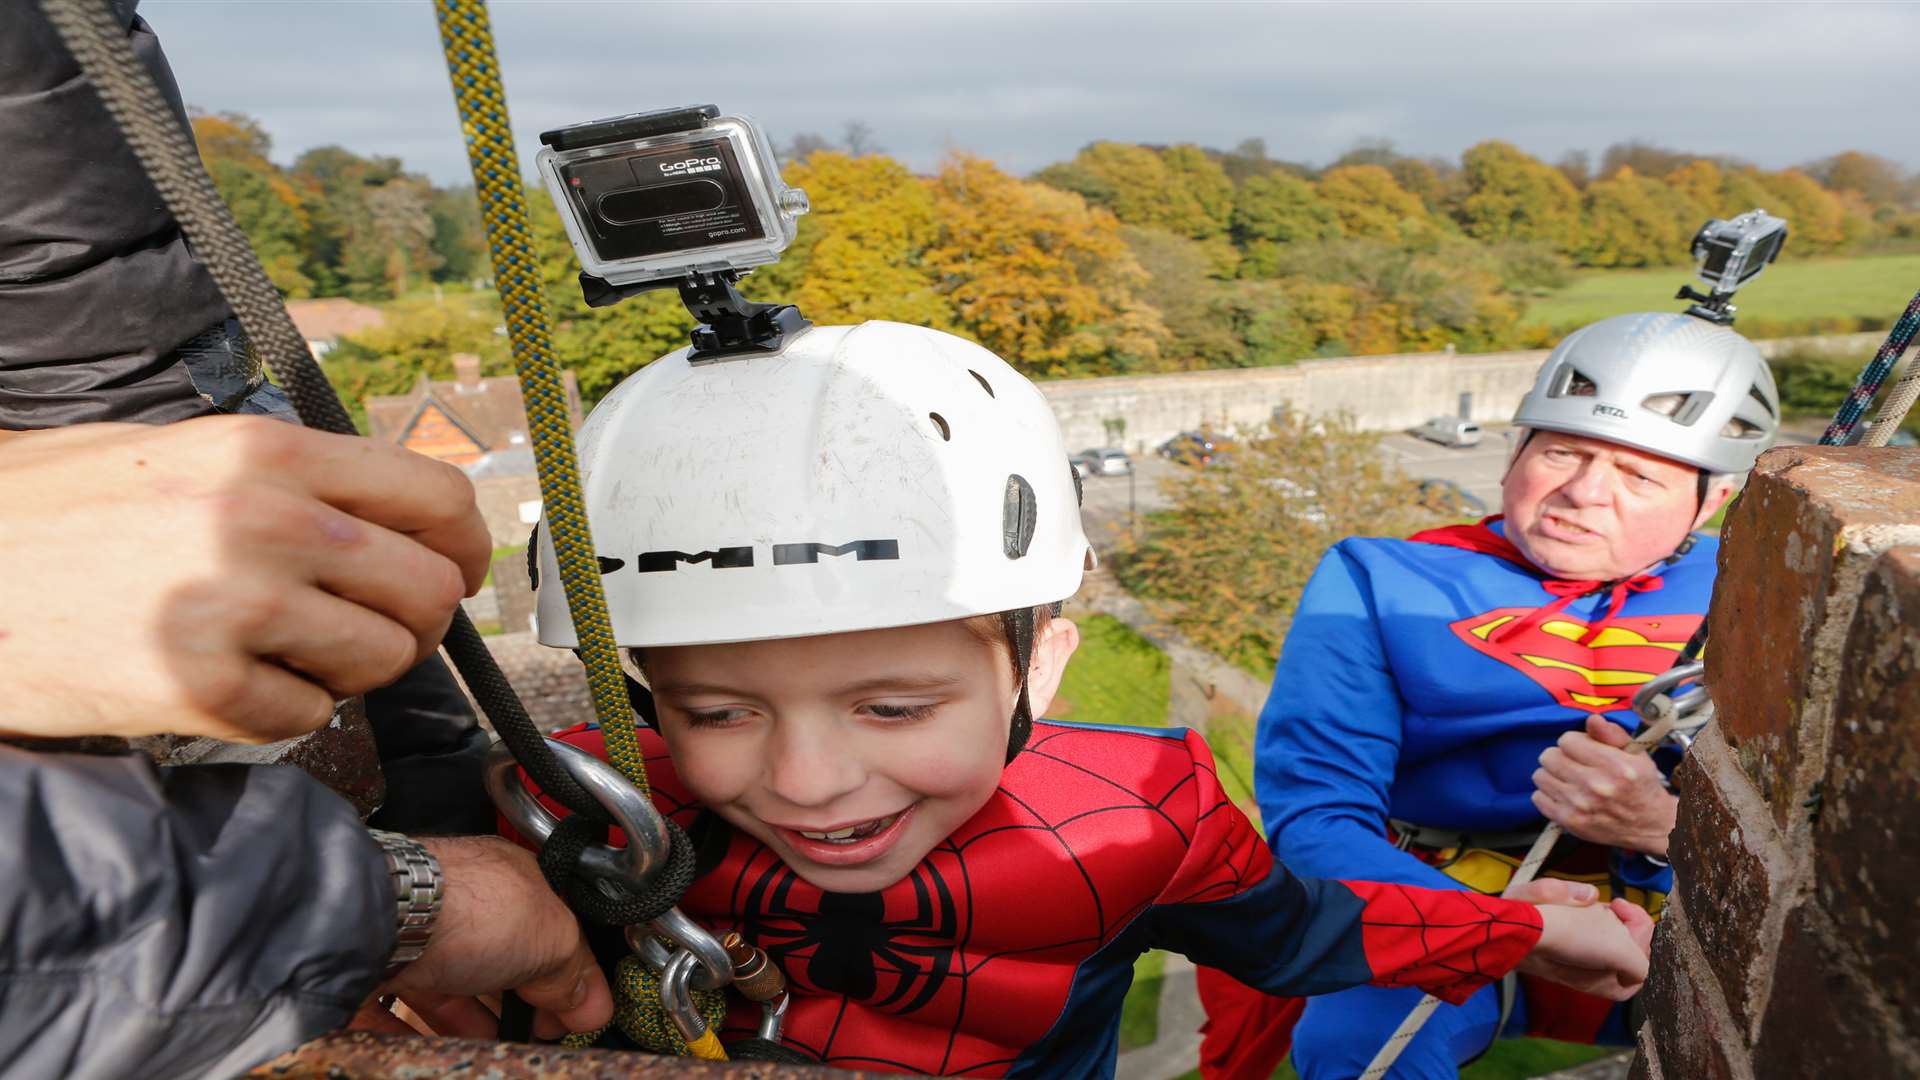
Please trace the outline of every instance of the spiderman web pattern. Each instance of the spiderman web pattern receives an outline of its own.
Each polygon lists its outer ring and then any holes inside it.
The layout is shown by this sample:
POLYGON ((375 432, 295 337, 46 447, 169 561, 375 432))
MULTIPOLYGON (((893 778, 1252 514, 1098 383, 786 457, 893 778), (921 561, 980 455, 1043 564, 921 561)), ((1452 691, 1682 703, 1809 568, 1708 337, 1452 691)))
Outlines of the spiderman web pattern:
MULTIPOLYGON (((908 877, 877 894, 825 894, 804 881, 761 844, 736 833, 720 866, 700 879, 682 906, 707 926, 734 926, 774 957, 798 990, 788 1015, 784 1041, 833 1065, 938 1074, 998 1075, 1047 1033, 1067 1006, 1077 968, 1152 904, 1225 899, 1264 877, 1269 860, 1265 847, 1221 792, 1213 772, 1177 737, 1064 727, 1042 722, 984 810, 935 848, 908 877)), ((747 1034, 759 1016, 744 1005, 730 1015, 725 1035, 747 1034)), ((655 791, 684 805, 677 785, 660 772, 655 791)))
POLYGON ((1414 889, 1404 885, 1349 881, 1342 883, 1366 903, 1361 921, 1365 952, 1381 986, 1418 986, 1451 1003, 1461 1003, 1475 991, 1513 968, 1535 943, 1541 924, 1533 906, 1472 892, 1414 889))

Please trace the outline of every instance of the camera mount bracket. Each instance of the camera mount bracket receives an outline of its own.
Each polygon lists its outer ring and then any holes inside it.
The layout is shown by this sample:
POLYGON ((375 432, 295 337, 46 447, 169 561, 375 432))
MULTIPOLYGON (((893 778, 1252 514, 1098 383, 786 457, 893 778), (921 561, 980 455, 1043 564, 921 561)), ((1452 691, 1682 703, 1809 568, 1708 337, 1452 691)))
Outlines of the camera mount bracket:
POLYGON ((688 360, 695 362, 723 357, 778 352, 795 335, 813 325, 794 305, 761 303, 746 299, 735 287, 741 273, 722 270, 616 286, 582 271, 579 277, 584 301, 591 307, 606 307, 647 291, 676 287, 683 304, 698 324, 692 332, 692 349, 688 360))

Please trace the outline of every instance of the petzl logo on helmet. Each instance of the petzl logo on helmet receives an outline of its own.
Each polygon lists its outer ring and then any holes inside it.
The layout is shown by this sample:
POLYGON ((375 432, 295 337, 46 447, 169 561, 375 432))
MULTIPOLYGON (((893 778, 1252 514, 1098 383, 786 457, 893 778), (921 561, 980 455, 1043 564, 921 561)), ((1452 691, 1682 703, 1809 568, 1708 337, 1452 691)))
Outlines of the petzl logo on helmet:
POLYGON ((1626 411, 1618 407, 1602 403, 1594 405, 1591 410, 1591 414, 1624 420, 1629 418, 1626 411))
POLYGON ((899 556, 899 543, 893 539, 855 541, 836 546, 814 542, 777 544, 773 548, 774 565, 786 565, 818 562, 820 555, 839 557, 851 553, 857 561, 882 560, 897 560, 899 556))
POLYGON ((638 555, 635 562, 635 569, 641 573, 668 572, 675 570, 682 563, 707 563, 715 569, 748 567, 754 566, 753 548, 749 546, 737 546, 693 553, 670 550, 642 552, 638 555))
POLYGON ((676 162, 659 164, 659 172, 671 175, 681 175, 711 171, 718 171, 724 166, 718 157, 705 157, 703 158, 691 158, 676 162))

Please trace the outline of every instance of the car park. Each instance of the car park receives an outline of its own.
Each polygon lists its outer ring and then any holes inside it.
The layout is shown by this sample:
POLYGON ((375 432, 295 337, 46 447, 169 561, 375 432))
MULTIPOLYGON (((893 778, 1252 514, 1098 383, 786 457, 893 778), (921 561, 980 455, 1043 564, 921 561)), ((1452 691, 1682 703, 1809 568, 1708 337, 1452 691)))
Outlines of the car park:
POLYGON ((1449 447, 1462 448, 1478 445, 1482 438, 1482 430, 1479 423, 1454 416, 1441 416, 1430 419, 1412 431, 1415 436, 1449 447))
POLYGON ((1081 477, 1126 475, 1132 471, 1132 461, 1125 452, 1116 448, 1095 448, 1085 450, 1070 459, 1075 469, 1081 477))

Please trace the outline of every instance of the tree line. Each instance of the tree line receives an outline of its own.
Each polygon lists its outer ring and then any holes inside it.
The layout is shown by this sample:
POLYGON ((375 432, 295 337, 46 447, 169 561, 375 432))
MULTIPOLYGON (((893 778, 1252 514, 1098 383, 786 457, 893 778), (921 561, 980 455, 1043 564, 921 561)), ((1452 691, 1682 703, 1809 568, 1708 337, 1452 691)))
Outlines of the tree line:
MULTIPOLYGON (((1684 264, 1688 239, 1703 220, 1762 206, 1791 220, 1795 254, 1847 253, 1920 245, 1920 178, 1870 154, 1850 151, 1794 168, 1767 171, 1739 161, 1630 143, 1549 164, 1497 140, 1474 145, 1456 161, 1400 155, 1388 143, 1365 143, 1322 169, 1271 157, 1258 139, 1227 150, 1100 141, 1026 178, 960 152, 923 176, 887 155, 857 123, 840 143, 806 134, 786 147, 784 173, 814 204, 786 258, 742 283, 750 296, 793 302, 819 324, 886 318, 944 328, 980 340, 1035 377, 1058 377, 1279 364, 1305 357, 1438 349, 1473 351, 1542 345, 1547 331, 1523 323, 1527 299, 1563 285, 1575 269, 1684 264)), ((246 116, 196 116, 201 153, 279 287, 291 297, 403 298, 427 285, 477 282, 489 273, 472 189, 437 187, 393 158, 360 156, 334 146, 306 151, 285 169, 270 161, 268 136, 246 116)), ((684 343, 689 322, 672 293, 656 293, 597 311, 580 302, 574 258, 549 200, 536 190, 529 199, 561 356, 578 370, 587 396, 597 397, 639 364, 684 343)), ((460 312, 416 300, 393 311, 389 327, 329 357, 349 389, 402 390, 415 370, 444 370, 444 350, 480 351, 493 367, 506 363, 492 311, 460 312)))

